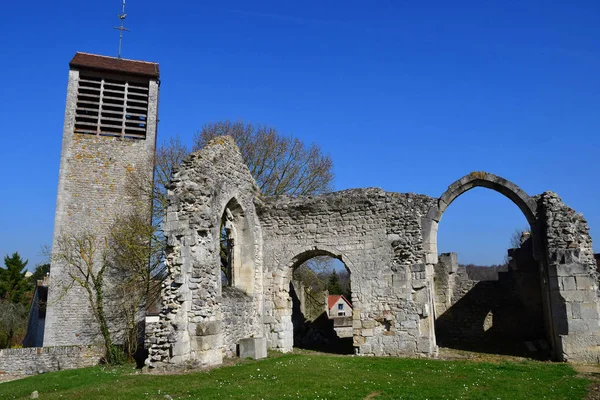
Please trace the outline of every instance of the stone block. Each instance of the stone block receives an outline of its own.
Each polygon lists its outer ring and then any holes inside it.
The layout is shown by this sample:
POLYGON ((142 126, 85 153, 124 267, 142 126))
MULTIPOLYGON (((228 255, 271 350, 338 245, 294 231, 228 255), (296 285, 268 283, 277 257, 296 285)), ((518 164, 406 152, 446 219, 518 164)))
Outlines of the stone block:
POLYGON ((421 353, 430 353, 431 349, 431 340, 427 338, 420 338, 417 343, 417 351, 421 353))
POLYGON ((408 287, 408 283, 407 274, 405 273, 399 273, 392 275, 392 282, 394 290, 396 290, 403 289, 408 287))
POLYGON ((585 276, 589 274, 589 270, 587 266, 580 263, 571 263, 569 264, 550 264, 548 269, 550 276, 581 276, 581 275, 585 276))
POLYGON ((595 290, 596 285, 596 281, 592 278, 588 276, 576 276, 575 279, 578 291, 579 290, 595 290))
POLYGON ((196 335, 199 336, 204 336, 215 335, 219 333, 221 331, 220 326, 220 322, 218 321, 206 321, 208 322, 198 323, 196 327, 196 335))
POLYGON ((221 343, 221 339, 220 335, 211 335, 209 336, 195 336, 195 342, 196 343, 192 342, 193 346, 193 350, 200 351, 208 351, 219 347, 221 343))
POLYGON ((420 289, 424 288, 427 284, 427 280, 423 279, 415 279, 412 281, 412 285, 413 289, 420 289))
POLYGON ((592 302, 597 301, 595 291, 583 290, 562 290, 560 293, 565 302, 592 302))
POLYGON ((579 303, 580 308, 581 318, 589 320, 596 319, 600 318, 599 317, 598 310, 598 305, 594 302, 588 302, 584 303, 579 303))
POLYGON ((434 253, 429 252, 425 254, 425 263, 428 264, 432 264, 434 265, 438 263, 438 256, 434 253))
POLYGON ((375 321, 371 320, 367 320, 362 322, 362 327, 365 329, 373 329, 375 326, 375 321))
POLYGON ((371 354, 373 353, 372 346, 369 344, 362 344, 364 345, 360 346, 360 354, 371 354))
POLYGON ((576 282, 575 281, 575 277, 570 276, 568 277, 561 277, 559 278, 561 282, 561 289, 564 290, 577 290, 576 282))
POLYGON ((262 359, 267 357, 267 340, 263 337, 258 338, 250 338, 240 339, 238 346, 238 354, 240 358, 244 359, 248 358, 257 359, 262 359))
POLYGON ((354 335, 353 338, 353 345, 355 346, 359 346, 365 343, 366 341, 366 339, 364 337, 356 335, 354 335))
POLYGON ((594 331, 593 327, 595 326, 597 330, 598 322, 597 318, 594 320, 579 319, 573 320, 568 321, 568 335, 575 334, 586 334, 590 333, 594 331))

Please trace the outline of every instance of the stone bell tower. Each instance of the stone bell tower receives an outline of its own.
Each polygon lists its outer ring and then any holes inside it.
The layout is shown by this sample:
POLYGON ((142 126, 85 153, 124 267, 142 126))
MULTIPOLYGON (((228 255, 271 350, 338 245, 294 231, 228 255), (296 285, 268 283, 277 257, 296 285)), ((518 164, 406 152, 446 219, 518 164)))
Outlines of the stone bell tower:
MULTIPOLYGON (((63 235, 75 235, 90 231, 99 238, 106 237, 115 219, 133 208, 135 203, 127 193, 128 175, 134 171, 151 179, 153 171, 158 117, 159 67, 157 63, 123 59, 77 52, 70 63, 59 178, 52 252, 57 253, 57 239, 63 235)), ((90 344, 95 341, 97 330, 85 291, 76 284, 68 287, 67 266, 52 260, 43 346, 90 344)))

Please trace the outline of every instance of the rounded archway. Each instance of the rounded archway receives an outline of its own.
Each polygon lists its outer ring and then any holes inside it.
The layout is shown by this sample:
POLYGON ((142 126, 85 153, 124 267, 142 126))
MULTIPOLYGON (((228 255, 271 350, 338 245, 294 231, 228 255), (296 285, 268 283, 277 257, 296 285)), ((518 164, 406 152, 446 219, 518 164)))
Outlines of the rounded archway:
POLYGON ((293 330, 293 346, 297 348, 316 350, 328 353, 343 354, 350 354, 354 353, 353 340, 353 311, 350 278, 350 270, 344 261, 343 256, 324 249, 314 248, 302 252, 295 256, 291 262, 289 288, 289 297, 291 301, 291 314, 293 330))

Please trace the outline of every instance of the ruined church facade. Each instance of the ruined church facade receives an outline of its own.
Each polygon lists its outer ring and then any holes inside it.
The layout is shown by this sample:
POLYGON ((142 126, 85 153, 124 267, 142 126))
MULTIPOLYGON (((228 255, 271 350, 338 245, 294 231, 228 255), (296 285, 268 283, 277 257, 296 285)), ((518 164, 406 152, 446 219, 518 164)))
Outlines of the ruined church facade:
POLYGON ((551 192, 531 197, 512 183, 494 175, 481 172, 469 174, 452 184, 440 198, 388 192, 375 188, 347 190, 318 196, 296 197, 262 196, 231 137, 219 137, 184 161, 173 177, 169 189, 169 206, 164 228, 168 241, 166 260, 168 275, 162 290, 162 309, 159 322, 147 327, 149 356, 146 362, 151 368, 193 364, 200 366, 219 365, 223 358, 234 354, 241 339, 265 337, 268 348, 289 352, 293 346, 292 302, 289 289, 293 270, 312 257, 324 255, 340 259, 351 273, 353 316, 353 346, 356 355, 395 356, 435 356, 438 350, 435 327, 436 317, 444 308, 435 284, 435 268, 438 264, 437 229, 445 210, 458 196, 475 187, 485 187, 503 194, 519 207, 529 222, 532 234, 532 254, 539 277, 540 309, 545 334, 555 360, 598 361, 600 354, 600 319, 597 274, 587 222, 551 192), (221 280, 220 239, 224 223, 233 241, 230 286, 225 286, 221 280))

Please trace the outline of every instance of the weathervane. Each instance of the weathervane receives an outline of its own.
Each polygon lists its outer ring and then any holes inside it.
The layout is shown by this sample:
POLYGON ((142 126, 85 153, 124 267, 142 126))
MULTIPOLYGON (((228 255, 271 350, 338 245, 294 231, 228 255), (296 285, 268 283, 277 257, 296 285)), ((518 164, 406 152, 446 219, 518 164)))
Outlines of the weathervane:
POLYGON ((114 29, 116 29, 120 31, 119 43, 118 58, 121 58, 121 52, 123 35, 123 31, 130 31, 130 30, 124 27, 124 22, 127 15, 125 12, 125 7, 126 3, 125 0, 123 0, 122 3, 122 12, 121 14, 117 14, 118 18, 122 21, 120 27, 115 26, 114 29))

